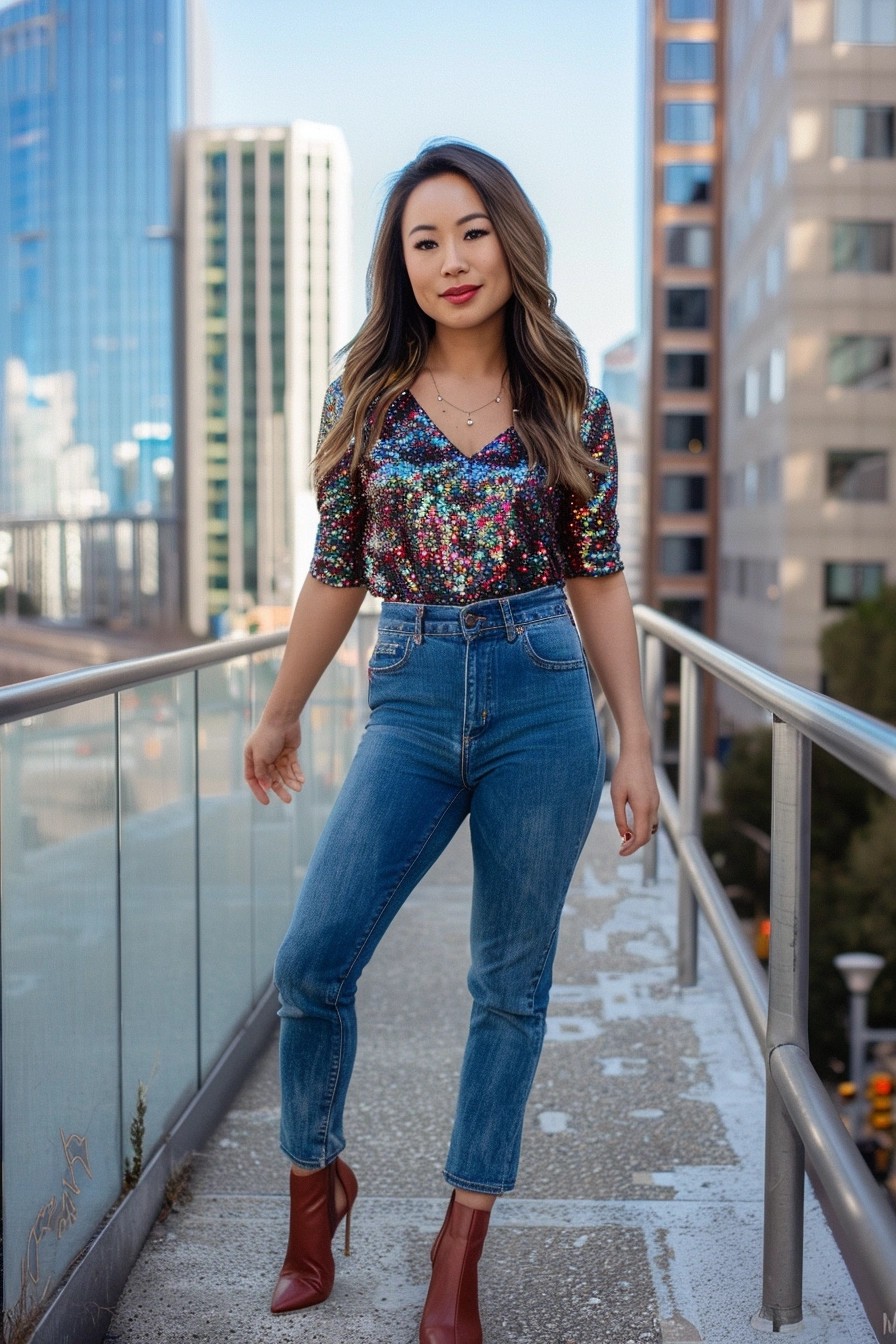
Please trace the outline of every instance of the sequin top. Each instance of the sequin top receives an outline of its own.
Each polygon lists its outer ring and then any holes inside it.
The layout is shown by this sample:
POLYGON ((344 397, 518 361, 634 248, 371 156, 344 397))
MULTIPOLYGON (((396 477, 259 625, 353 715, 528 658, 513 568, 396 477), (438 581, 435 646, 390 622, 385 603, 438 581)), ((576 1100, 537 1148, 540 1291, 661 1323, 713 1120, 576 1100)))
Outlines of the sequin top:
MULTIPOLYGON (((539 463, 530 469, 524 444, 511 426, 469 458, 440 431, 409 391, 398 394, 387 412, 381 436, 367 451, 353 479, 350 469, 352 446, 318 486, 319 525, 310 573, 331 587, 366 586, 372 594, 393 601, 455 605, 537 589, 568 577, 609 575, 622 569, 617 540, 617 458, 611 411, 604 393, 591 388, 581 427, 582 441, 608 471, 595 473, 596 494, 586 502, 562 485, 547 486, 545 467, 539 463)), ((338 378, 326 394, 319 443, 342 413, 343 394, 338 378)))

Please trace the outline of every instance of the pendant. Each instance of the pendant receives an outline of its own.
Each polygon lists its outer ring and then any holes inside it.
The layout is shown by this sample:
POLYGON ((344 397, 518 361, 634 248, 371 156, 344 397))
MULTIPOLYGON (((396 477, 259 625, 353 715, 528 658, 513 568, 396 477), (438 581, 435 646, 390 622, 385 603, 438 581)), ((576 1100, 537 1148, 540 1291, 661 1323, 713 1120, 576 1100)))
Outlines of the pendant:
POLYGON ((474 423, 472 418, 468 418, 467 421, 467 425, 471 427, 474 423))

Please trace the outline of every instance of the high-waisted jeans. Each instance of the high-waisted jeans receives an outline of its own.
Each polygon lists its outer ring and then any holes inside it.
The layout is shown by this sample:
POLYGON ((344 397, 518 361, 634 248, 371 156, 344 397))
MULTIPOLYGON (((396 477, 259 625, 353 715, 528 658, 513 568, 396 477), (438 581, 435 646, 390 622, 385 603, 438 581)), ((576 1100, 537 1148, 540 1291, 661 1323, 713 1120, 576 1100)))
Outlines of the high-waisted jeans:
POLYGON ((344 1148, 343 1109, 356 1049, 355 993, 359 977, 394 916, 469 814, 473 859, 470 989, 472 1012, 445 1175, 455 1187, 496 1195, 514 1188, 524 1113, 543 1042, 553 962, 563 901, 597 808, 604 778, 604 758, 582 646, 560 584, 525 593, 456 607, 385 602, 369 667, 370 720, 309 864, 291 924, 277 958, 275 977, 281 1000, 282 1148, 295 1165, 312 1170, 328 1164, 344 1148))

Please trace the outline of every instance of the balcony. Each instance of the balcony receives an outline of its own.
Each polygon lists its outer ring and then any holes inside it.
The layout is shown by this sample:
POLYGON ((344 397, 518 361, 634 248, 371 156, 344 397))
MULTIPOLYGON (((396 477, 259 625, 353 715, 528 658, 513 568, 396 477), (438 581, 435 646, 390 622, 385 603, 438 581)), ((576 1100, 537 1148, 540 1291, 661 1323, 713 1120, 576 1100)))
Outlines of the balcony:
MULTIPOLYGON (((428 1247, 445 1209, 444 1156, 469 1005, 465 984, 470 848, 465 827, 413 895, 360 983, 360 1050, 347 1115, 350 1155, 361 1181, 350 1260, 337 1256, 337 1284, 330 1301, 298 1318, 268 1315, 270 1289, 283 1252, 287 1215, 285 1164, 278 1151, 275 1016, 269 969, 297 884, 363 723, 370 621, 360 620, 304 716, 306 789, 290 808, 256 806, 241 783, 241 741, 274 676, 279 638, 264 637, 34 682, 1 693, 4 1279, 8 1323, 31 1316, 34 1344, 292 1338, 389 1344, 413 1338, 428 1276, 428 1247), (119 1197, 136 1155, 143 1148, 140 1178, 119 1197)), ((767 1329, 832 1344, 861 1344, 885 1337, 896 1305, 880 1298, 896 1281, 896 1222, 800 1053, 799 1030, 782 1015, 789 966, 800 965, 803 866, 805 742, 815 732, 896 793, 896 733, 839 707, 821 731, 795 689, 761 676, 781 715, 769 984, 718 894, 695 831, 700 681, 711 670, 750 694, 749 665, 656 614, 642 610, 648 704, 657 709, 663 639, 683 654, 681 797, 663 787, 664 829, 652 850, 622 862, 606 795, 567 899, 545 1048, 528 1112, 518 1191, 498 1204, 483 1260, 481 1300, 487 1341, 741 1344, 767 1329), (803 1142, 822 1201, 803 1177, 803 1142), (771 1150, 765 1154, 767 1056, 771 1150), (830 1226, 850 1248, 845 1264, 830 1226)))

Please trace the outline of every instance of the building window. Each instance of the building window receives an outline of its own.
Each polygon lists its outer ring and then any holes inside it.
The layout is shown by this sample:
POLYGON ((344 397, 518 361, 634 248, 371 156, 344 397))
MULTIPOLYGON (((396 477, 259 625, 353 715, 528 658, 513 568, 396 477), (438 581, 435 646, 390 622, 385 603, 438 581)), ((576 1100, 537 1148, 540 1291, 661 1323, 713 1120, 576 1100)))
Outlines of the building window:
POLYGON ((704 536, 668 536, 660 538, 660 568, 662 573, 669 575, 703 573, 705 569, 705 558, 706 540, 704 536))
POLYGON ((663 614, 676 621, 700 633, 704 628, 704 618, 705 604, 702 598, 667 598, 660 601, 660 609, 663 614))
POLYGON ((664 170, 664 199, 667 204, 684 204, 708 202, 712 200, 713 165, 708 163, 677 163, 667 165, 664 170))
POLYGON ((890 273, 893 269, 893 223, 888 221, 834 221, 832 225, 832 268, 836 272, 890 273))
POLYGON ((707 479, 706 475, 681 474, 669 474, 661 477, 661 508, 664 513, 703 513, 707 507, 707 479))
POLYGON ((665 141, 672 143, 712 143, 715 132, 715 109, 712 103, 690 101, 688 102, 668 102, 665 108, 665 141))
POLYGON ((665 352, 665 388, 674 390, 689 389, 704 389, 708 387, 709 369, 709 356, 701 352, 665 352))
POLYGON ((751 557, 724 556, 721 563, 721 585, 724 592, 740 597, 760 601, 776 601, 780 595, 777 561, 751 557))
POLYGON ((698 455, 706 451, 708 435, 708 415, 701 413, 680 413, 676 412, 663 415, 663 448, 665 452, 698 455))
POLYGON ((777 243, 768 247, 766 255, 766 272, 765 279, 766 295, 773 296, 780 292, 783 276, 783 244, 777 243))
POLYGON ((878 598, 883 587, 885 567, 883 563, 842 563, 832 562, 824 565, 825 606, 830 607, 846 607, 863 600, 878 598))
POLYGON ((786 393, 786 356, 783 348, 774 348, 769 354, 768 381, 768 393, 770 402, 778 404, 783 401, 786 393))
POLYGON ((773 176, 776 183, 780 184, 786 181, 788 168, 788 140, 785 132, 780 132, 775 135, 772 148, 772 154, 773 176))
POLYGON ((827 456, 827 493, 829 497, 842 500, 883 503, 888 501, 888 455, 886 451, 830 450, 827 456))
POLYGON ((667 303, 666 324, 669 329, 706 329, 709 324, 709 290, 705 288, 676 288, 667 290, 667 303))
POLYGON ((711 20, 715 18, 715 0, 667 0, 667 19, 674 21, 684 21, 692 19, 707 19, 711 20))
POLYGON ((850 159, 894 158, 894 124, 896 120, 896 106, 884 104, 868 104, 834 107, 834 154, 850 159))
POLYGON ((846 335, 830 337, 828 368, 828 384, 834 386, 869 389, 891 386, 892 342, 889 336, 846 335))
POLYGON ((786 72, 790 41, 789 25, 786 19, 780 23, 775 32, 773 39, 772 64, 774 74, 776 78, 781 77, 786 72))
POLYGON ((758 125, 760 109, 760 89, 758 77, 754 76, 747 90, 744 111, 746 126, 748 131, 755 130, 758 125))
POLYGON ((835 0, 834 37, 835 41, 870 44, 896 44, 896 0, 835 0))
POLYGON ((715 77, 715 44, 711 42, 667 42, 666 47, 666 81, 671 82, 686 82, 713 81, 715 77))
POLYGON ((712 243, 713 239, 711 227, 702 225, 673 225, 666 228, 666 264, 698 268, 709 268, 712 263, 712 243))
POLYGON ((754 367, 749 367, 744 374, 742 398, 743 414, 751 418, 758 415, 760 407, 760 383, 758 370, 754 367))

